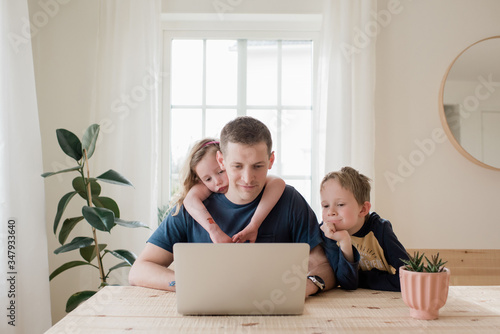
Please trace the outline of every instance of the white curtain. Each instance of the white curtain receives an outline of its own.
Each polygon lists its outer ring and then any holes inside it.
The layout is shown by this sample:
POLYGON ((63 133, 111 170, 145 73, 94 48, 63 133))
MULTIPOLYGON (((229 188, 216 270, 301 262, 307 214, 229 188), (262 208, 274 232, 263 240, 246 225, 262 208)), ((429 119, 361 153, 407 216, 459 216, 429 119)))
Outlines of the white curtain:
POLYGON ((45 220, 45 208, 41 144, 35 86, 32 50, 29 29, 25 29, 23 20, 29 17, 27 1, 1 1, 0 10, 0 97, 0 264, 1 271, 0 278, 0 330, 1 334, 16 333, 42 333, 51 326, 48 259, 45 220))
MULTIPOLYGON (((103 192, 117 201, 120 208, 122 218, 128 220, 138 220, 154 227, 157 222, 157 187, 159 115, 159 87, 162 81, 169 79, 160 73, 160 24, 161 4, 160 0, 109 0, 98 2, 99 22, 98 33, 96 37, 96 66, 91 114, 91 123, 101 123, 100 140, 93 159, 95 176, 111 168, 119 172, 131 181, 135 189, 103 184, 103 192)), ((137 253, 144 247, 149 231, 144 229, 133 230, 117 228, 112 233, 113 243, 137 253)), ((117 278, 120 284, 128 284, 127 271, 120 271, 122 276, 117 278)))
POLYGON ((373 179, 374 173, 374 105, 375 75, 375 47, 378 25, 376 18, 376 0, 325 0, 324 18, 320 54, 318 81, 319 92, 318 101, 320 113, 320 126, 322 137, 319 144, 321 155, 324 159, 319 166, 319 175, 323 175, 331 171, 339 170, 343 166, 349 165, 373 179))

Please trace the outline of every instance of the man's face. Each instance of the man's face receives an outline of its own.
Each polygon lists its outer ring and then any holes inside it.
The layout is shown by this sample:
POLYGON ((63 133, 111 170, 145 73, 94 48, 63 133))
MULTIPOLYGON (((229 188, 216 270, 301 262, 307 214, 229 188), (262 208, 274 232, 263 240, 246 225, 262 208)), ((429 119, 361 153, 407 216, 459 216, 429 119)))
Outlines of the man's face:
POLYGON ((229 188, 225 196, 231 201, 236 204, 246 204, 252 201, 259 195, 266 183, 267 173, 272 166, 274 161, 274 151, 269 158, 267 151, 267 145, 263 142, 253 145, 247 145, 229 142, 224 155, 219 151, 217 154, 217 159, 222 169, 226 171, 229 182, 229 188))

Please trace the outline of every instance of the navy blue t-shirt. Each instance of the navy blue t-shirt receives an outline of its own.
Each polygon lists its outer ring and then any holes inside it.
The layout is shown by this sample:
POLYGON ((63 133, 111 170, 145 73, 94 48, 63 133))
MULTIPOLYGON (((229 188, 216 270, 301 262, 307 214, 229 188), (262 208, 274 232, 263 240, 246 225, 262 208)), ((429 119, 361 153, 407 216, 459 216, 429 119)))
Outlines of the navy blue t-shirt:
MULTIPOLYGON (((313 211, 302 196, 292 187, 287 185, 280 199, 260 226, 256 242, 281 242, 308 243, 311 249, 321 243, 321 235, 317 219, 313 211)), ((178 242, 201 242, 208 243, 212 242, 208 233, 200 224, 196 222, 182 206, 177 216, 168 215, 147 241, 172 253, 173 245, 178 242)), ((247 204, 239 205, 230 202, 224 194, 214 193, 203 202, 205 206, 221 229, 231 237, 246 227, 249 223, 262 197, 262 192, 255 200, 247 204)))

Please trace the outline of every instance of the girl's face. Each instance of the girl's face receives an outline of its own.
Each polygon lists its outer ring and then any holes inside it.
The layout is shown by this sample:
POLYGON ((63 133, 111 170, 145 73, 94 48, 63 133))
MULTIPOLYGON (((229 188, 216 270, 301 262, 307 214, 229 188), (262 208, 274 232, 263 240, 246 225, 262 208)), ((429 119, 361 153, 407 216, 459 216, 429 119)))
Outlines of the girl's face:
POLYGON ((229 182, 225 171, 221 169, 217 161, 215 156, 215 152, 211 152, 206 154, 196 166, 195 171, 197 175, 204 185, 212 192, 225 193, 227 192, 229 182))
POLYGON ((350 235, 356 233, 363 225, 366 213, 363 205, 358 204, 352 192, 342 187, 338 181, 334 179, 330 179, 325 182, 320 193, 321 195, 322 217, 323 221, 332 223, 337 231, 344 230, 348 231, 350 235))

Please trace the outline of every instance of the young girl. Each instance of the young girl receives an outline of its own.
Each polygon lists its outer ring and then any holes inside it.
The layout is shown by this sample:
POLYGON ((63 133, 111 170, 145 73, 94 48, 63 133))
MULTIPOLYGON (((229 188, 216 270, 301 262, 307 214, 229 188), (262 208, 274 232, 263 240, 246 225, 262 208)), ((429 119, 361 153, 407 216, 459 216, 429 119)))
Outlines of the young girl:
POLYGON ((246 241, 255 242, 260 225, 278 201, 284 191, 285 183, 282 179, 270 176, 267 177, 266 186, 259 204, 249 224, 241 231, 231 238, 221 230, 207 210, 202 202, 209 197, 212 192, 227 193, 229 183, 225 171, 221 169, 216 159, 216 152, 220 150, 219 143, 216 139, 207 138, 195 143, 188 157, 185 162, 180 174, 181 185, 181 189, 172 201, 175 210, 172 215, 177 215, 183 203, 188 212, 209 234, 212 241, 216 243, 244 242, 246 241))

